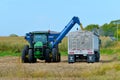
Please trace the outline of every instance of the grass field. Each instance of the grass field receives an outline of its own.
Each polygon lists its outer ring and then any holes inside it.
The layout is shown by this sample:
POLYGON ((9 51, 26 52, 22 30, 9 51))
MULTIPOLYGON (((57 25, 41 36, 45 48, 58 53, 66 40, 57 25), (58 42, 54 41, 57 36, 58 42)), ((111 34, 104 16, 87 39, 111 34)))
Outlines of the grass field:
POLYGON ((120 78, 119 73, 120 75, 120 46, 119 48, 120 42, 112 41, 107 37, 100 37, 102 41, 101 48, 101 58, 99 63, 87 64, 89 63, 83 62, 77 62, 73 64, 68 64, 67 60, 67 38, 64 38, 62 42, 59 46, 60 47, 60 51, 62 55, 62 61, 59 63, 46 63, 43 61, 37 61, 37 63, 33 64, 28 64, 30 63, 25 64, 21 63, 21 61, 20 57, 21 53, 20 53, 22 49, 25 44, 28 44, 24 39, 23 37, 0 37, 0 76, 0 80, 119 80, 120 78))

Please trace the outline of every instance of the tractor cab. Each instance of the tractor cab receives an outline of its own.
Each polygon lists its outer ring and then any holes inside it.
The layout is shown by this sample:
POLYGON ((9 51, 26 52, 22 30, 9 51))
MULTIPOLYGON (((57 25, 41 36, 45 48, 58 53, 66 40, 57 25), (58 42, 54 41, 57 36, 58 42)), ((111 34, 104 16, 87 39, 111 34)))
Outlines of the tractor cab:
POLYGON ((30 46, 31 48, 36 47, 43 47, 41 46, 46 45, 47 47, 48 43, 48 38, 49 32, 47 31, 36 31, 28 33, 27 33, 25 37, 25 38, 30 44, 30 46))
POLYGON ((46 44, 48 40, 47 34, 34 34, 33 36, 33 40, 35 44, 39 42, 40 43, 41 41, 41 44, 46 44))
POLYGON ((49 33, 47 32, 34 32, 32 38, 33 36, 33 42, 34 48, 38 48, 44 46, 48 46, 48 37, 49 33))

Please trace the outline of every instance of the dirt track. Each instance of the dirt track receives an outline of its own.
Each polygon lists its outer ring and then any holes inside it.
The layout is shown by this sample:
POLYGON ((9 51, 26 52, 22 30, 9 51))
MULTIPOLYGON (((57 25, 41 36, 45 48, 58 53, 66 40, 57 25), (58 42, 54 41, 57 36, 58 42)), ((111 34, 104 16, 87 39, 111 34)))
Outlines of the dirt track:
MULTIPOLYGON (((106 67, 104 66, 111 66, 112 68, 111 64, 115 64, 120 62, 120 61, 117 60, 117 56, 116 55, 110 56, 103 55, 102 54, 101 59, 99 63, 93 63, 81 62, 77 62, 73 64, 68 64, 67 60, 67 56, 62 56, 61 62, 59 63, 46 63, 43 61, 39 61, 36 63, 32 64, 26 63, 28 64, 24 63, 21 63, 20 61, 20 57, 1 57, 0 60, 0 77, 1 77, 0 79, 3 80, 5 79, 12 80, 20 79, 25 80, 23 79, 27 80, 31 79, 31 80, 35 79, 33 80, 42 80, 40 79, 47 80, 60 80, 58 79, 63 80, 81 80, 79 79, 84 80, 82 79, 88 80, 92 80, 94 79, 99 80, 102 78, 96 78, 99 74, 97 76, 93 76, 97 73, 99 73, 99 72, 96 71, 99 70, 102 66, 106 67), (93 72, 91 71, 96 70, 93 72)), ((101 74, 99 75, 104 75, 104 73, 100 73, 101 74)), ((110 77, 106 78, 109 79, 109 78, 110 77)))

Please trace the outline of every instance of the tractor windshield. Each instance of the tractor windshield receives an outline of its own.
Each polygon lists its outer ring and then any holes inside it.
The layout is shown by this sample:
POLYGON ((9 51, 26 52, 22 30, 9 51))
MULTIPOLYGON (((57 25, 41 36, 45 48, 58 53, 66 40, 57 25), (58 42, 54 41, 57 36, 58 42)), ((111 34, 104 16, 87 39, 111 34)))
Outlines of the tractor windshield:
POLYGON ((45 34, 35 34, 34 37, 34 42, 38 42, 39 41, 43 43, 44 44, 48 43, 47 42, 47 35, 45 34))

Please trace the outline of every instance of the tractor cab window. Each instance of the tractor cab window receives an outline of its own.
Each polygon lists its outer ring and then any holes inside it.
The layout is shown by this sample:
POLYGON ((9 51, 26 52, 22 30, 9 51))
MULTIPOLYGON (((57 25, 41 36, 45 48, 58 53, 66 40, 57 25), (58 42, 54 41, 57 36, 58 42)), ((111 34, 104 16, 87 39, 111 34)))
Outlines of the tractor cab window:
POLYGON ((48 43, 47 42, 47 35, 43 34, 35 34, 34 37, 34 42, 38 42, 39 41, 43 43, 44 44, 48 43))

